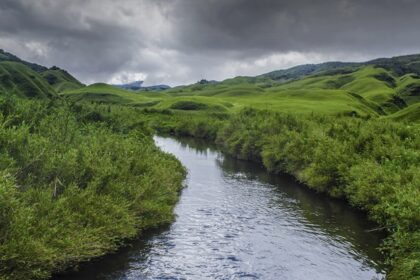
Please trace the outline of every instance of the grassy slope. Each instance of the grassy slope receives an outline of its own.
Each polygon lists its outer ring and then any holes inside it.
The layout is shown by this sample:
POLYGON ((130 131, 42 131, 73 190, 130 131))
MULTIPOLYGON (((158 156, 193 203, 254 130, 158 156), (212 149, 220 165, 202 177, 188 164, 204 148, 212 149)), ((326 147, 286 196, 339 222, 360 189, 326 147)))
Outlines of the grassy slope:
POLYGON ((61 92, 70 90, 74 90, 83 87, 84 85, 72 76, 66 71, 58 68, 54 67, 42 72, 41 75, 55 90, 57 92, 61 92))
MULTIPOLYGON (((98 106, 89 104, 69 106, 58 97, 57 92, 81 89, 84 85, 66 72, 56 67, 48 68, 21 60, 17 57, 0 49, 0 279, 47 279, 53 274, 94 258, 116 250, 128 239, 136 237, 143 230, 170 222, 173 218, 172 208, 176 203, 185 173, 183 168, 175 158, 157 149, 141 117, 133 113, 139 110, 125 107, 113 108, 104 105, 102 112, 97 112, 98 106)), ((93 90, 92 99, 116 98, 116 104, 128 100, 138 106, 145 102, 156 102, 146 94, 134 97, 126 92, 119 92, 106 85, 96 85, 101 93, 105 91, 110 95, 97 95, 98 91, 93 90)))
POLYGON ((397 90, 398 95, 402 97, 408 105, 414 104, 420 102, 420 78, 418 75, 412 74, 408 74, 403 76, 398 80, 400 81, 398 85, 397 90))
POLYGON ((405 108, 387 117, 390 119, 398 121, 416 122, 420 122, 420 103, 416 103, 405 108))
POLYGON ((22 64, 30 68, 36 72, 40 72, 48 70, 48 68, 44 66, 29 62, 22 60, 18 57, 1 49, 0 50, 0 62, 6 61, 13 62, 17 62, 22 64))
MULTIPOLYGON (((398 249, 392 249, 397 256, 403 256, 408 250, 412 263, 400 258, 403 263, 398 266, 400 270, 409 274, 416 269, 416 250, 418 234, 410 235, 415 225, 409 219, 416 219, 415 210, 416 197, 415 172, 416 148, 418 138, 406 136, 412 133, 409 126, 373 121, 366 126, 362 120, 346 118, 321 118, 311 120, 313 129, 306 129, 308 114, 379 116, 399 121, 419 121, 418 89, 420 82, 418 75, 419 64, 405 57, 391 60, 379 60, 381 67, 372 62, 343 70, 336 67, 304 73, 300 76, 275 80, 265 77, 238 77, 214 84, 197 84, 176 88, 161 92, 144 92, 136 93, 115 88, 105 84, 98 84, 66 91, 61 95, 72 100, 84 100, 103 103, 135 106, 156 109, 147 111, 158 116, 155 126, 162 120, 169 122, 168 129, 176 127, 176 131, 200 137, 222 133, 221 140, 229 144, 233 154, 268 155, 272 164, 278 165, 280 171, 285 159, 290 163, 296 162, 298 168, 291 166, 289 172, 298 172, 302 161, 306 165, 303 180, 313 187, 331 186, 347 186, 339 181, 348 177, 358 197, 349 200, 360 206, 377 213, 386 225, 401 224, 402 231, 395 233, 398 249), (261 120, 256 119, 251 111, 241 111, 245 106, 295 114, 277 117, 273 115, 263 115, 261 120), (219 129, 227 113, 235 113, 240 111, 244 112, 236 116, 238 123, 230 122, 224 131, 219 129), (286 134, 281 126, 271 136, 272 130, 283 120, 292 126, 286 134), (399 152, 400 145, 395 144, 395 137, 400 137, 411 150, 399 152), (348 148, 345 140, 349 135, 356 138, 354 147, 348 148), (409 176, 394 176, 394 169, 410 172, 409 176), (361 158, 344 164, 356 154, 352 149, 361 153, 361 158), (273 125, 258 127, 270 118, 273 125), (239 128, 245 119, 249 121, 249 127, 239 128), (401 131, 400 135, 393 135, 393 125, 401 131), (291 146, 290 153, 282 154, 287 145, 291 146), (399 188, 400 184, 410 184, 411 188, 399 188), (305 142, 309 133, 314 142, 305 142), (360 134, 361 125, 365 128, 366 135, 360 134), (272 136, 280 139, 280 143, 273 142, 272 136), (385 192, 383 196, 375 194, 377 190, 385 192), (348 126, 351 121, 356 122, 354 127, 348 126), (374 167, 379 172, 370 174, 374 167), (343 121, 338 127, 335 120, 343 121), (264 147, 267 143, 278 146, 264 147), (318 127, 323 121, 328 125, 318 127), (397 163, 388 163, 391 158, 397 163), (397 64, 404 60, 404 66, 397 64), (264 137, 268 137, 266 141, 260 141, 264 137), (403 165, 410 165, 409 170, 403 165), (400 177, 402 182, 395 182, 400 177), (365 187, 373 185, 378 188, 365 187)), ((98 118, 97 114, 92 114, 93 119, 98 118)), ((336 188, 331 191, 336 195, 336 188)))
POLYGON ((195 102, 199 104, 204 104, 208 106, 197 106, 202 110, 236 112, 245 107, 304 114, 311 113, 324 113, 332 115, 348 115, 373 116, 388 115, 399 111, 411 104, 417 103, 420 99, 417 95, 420 90, 420 79, 415 75, 404 75, 400 77, 388 70, 371 66, 366 66, 348 71, 332 71, 318 73, 301 79, 284 82, 275 81, 265 77, 239 77, 212 84, 196 84, 174 88, 161 92, 141 92, 135 93, 117 88, 104 84, 95 84, 87 87, 65 92, 63 95, 75 100, 80 99, 117 104, 128 104, 161 109, 173 109, 175 103, 182 101, 195 102))
POLYGON ((0 91, 12 93, 21 97, 39 98, 43 98, 55 96, 57 92, 76 89, 85 86, 66 71, 54 66, 49 69, 48 68, 37 64, 24 61, 12 54, 4 51, 0 49, 0 91))
POLYGON ((173 221, 173 207, 176 203, 185 173, 180 163, 172 156, 160 151, 155 145, 148 129, 143 125, 141 116, 133 114, 135 108, 109 108, 104 105, 101 113, 97 109, 102 106, 88 104, 69 106, 60 100, 50 101, 22 99, 2 96, 0 102, 0 280, 47 279, 53 274, 74 266, 80 263, 116 250, 130 238, 136 238, 142 230, 158 226, 173 221))
POLYGON ((41 77, 38 72, 36 72, 27 66, 21 63, 17 62, 4 61, 0 63, 0 91, 4 93, 10 93, 21 97, 40 98, 48 98, 56 96, 55 90, 48 84, 48 82, 41 77))
POLYGON ((113 86, 102 83, 96 83, 88 86, 73 90, 67 91, 63 94, 64 97, 74 101, 81 100, 112 104, 134 105, 137 106, 152 106, 157 104, 157 102, 161 100, 157 98, 150 97, 146 94, 141 94, 117 88, 113 86))
MULTIPOLYGON (((281 172, 286 171, 293 174, 311 187, 335 196, 345 197, 351 203, 368 211, 377 222, 389 229, 392 234, 387 244, 391 254, 394 268, 390 273, 390 279, 416 279, 420 274, 418 266, 419 245, 418 222, 418 171, 418 126, 387 122, 387 119, 410 122, 420 122, 420 79, 416 71, 417 63, 400 66, 397 60, 380 60, 382 68, 370 63, 342 71, 316 71, 311 74, 302 74, 304 78, 272 80, 266 77, 238 77, 218 83, 196 84, 171 89, 158 94, 139 95, 122 91, 108 90, 109 94, 126 98, 123 103, 134 104, 141 98, 155 98, 159 102, 148 107, 159 109, 151 125, 160 130, 185 135, 218 139, 232 155, 252 159, 263 160, 268 170, 281 172), (348 118, 329 118, 324 115, 356 115, 374 117, 370 121, 348 118), (267 109, 266 113, 243 111, 244 107, 267 109), (226 122, 222 113, 234 113, 226 122), (276 116, 272 111, 293 114, 276 116), (283 122, 291 127, 286 129, 283 122)), ((94 85, 95 91, 89 90, 88 94, 103 93, 105 86, 94 85)), ((88 93, 84 88, 77 92, 65 93, 82 95, 88 93)))

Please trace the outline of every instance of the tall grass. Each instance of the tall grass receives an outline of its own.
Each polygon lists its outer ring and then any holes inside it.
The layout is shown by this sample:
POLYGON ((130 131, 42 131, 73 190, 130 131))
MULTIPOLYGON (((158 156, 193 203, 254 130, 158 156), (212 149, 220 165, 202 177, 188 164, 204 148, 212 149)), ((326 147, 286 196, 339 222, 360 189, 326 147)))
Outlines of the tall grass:
POLYGON ((365 119, 346 117, 337 117, 317 115, 297 115, 250 109, 245 109, 226 120, 209 115, 199 115, 195 118, 188 114, 180 114, 170 117, 156 117, 159 121, 154 124, 168 132, 212 139, 226 152, 239 158, 260 161, 270 171, 275 173, 288 172, 309 187, 332 196, 344 198, 351 204, 366 211, 371 218, 379 224, 381 229, 389 231, 389 238, 384 242, 383 247, 389 255, 389 261, 393 269, 388 275, 388 279, 418 279, 420 270, 420 126, 411 125, 379 119, 365 119))
POLYGON ((60 271, 79 263, 115 250, 127 239, 135 237, 142 230, 169 222, 173 219, 172 209, 177 199, 185 173, 184 169, 174 157, 160 151, 154 144, 148 130, 138 121, 132 121, 121 112, 104 107, 106 116, 96 110, 96 106, 84 105, 71 106, 59 103, 10 99, 0 99, 0 279, 47 279, 52 273, 60 271))

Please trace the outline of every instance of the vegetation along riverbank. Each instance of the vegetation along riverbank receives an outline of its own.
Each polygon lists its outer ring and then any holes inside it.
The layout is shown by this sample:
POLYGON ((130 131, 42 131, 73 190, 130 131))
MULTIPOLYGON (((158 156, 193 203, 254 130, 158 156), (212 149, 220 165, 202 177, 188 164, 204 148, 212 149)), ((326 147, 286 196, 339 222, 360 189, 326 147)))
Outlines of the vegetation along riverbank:
POLYGON ((137 236, 141 230, 170 222, 173 218, 172 211, 186 172, 174 157, 161 152, 154 144, 151 135, 155 132, 206 138, 217 143, 223 151, 239 158, 261 162, 270 172, 291 174, 309 187, 334 197, 343 198, 355 207, 363 209, 389 236, 383 245, 391 266, 388 279, 414 279, 420 277, 420 99, 419 56, 406 56, 363 63, 307 65, 254 77, 239 77, 219 82, 202 81, 191 85, 153 91, 131 91, 105 84, 83 85, 65 71, 58 68, 47 68, 19 60, 4 51, 0 57, 0 138, 2 151, 0 161, 0 277, 7 279, 44 279, 54 273, 117 249, 125 240, 137 236))

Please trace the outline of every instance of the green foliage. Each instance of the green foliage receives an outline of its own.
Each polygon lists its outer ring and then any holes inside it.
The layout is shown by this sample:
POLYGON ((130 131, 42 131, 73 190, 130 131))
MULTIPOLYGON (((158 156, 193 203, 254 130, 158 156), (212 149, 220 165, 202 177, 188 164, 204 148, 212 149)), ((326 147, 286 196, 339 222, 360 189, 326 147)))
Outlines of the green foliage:
POLYGON ((337 69, 328 71, 315 72, 310 75, 304 75, 295 80, 285 81, 272 80, 267 77, 238 77, 215 83, 197 83, 192 85, 173 88, 158 93, 132 92, 104 84, 96 84, 76 90, 64 92, 63 96, 72 100, 80 100, 162 109, 221 111, 228 111, 234 114, 247 107, 307 115, 312 113, 332 115, 350 115, 368 118, 388 115, 390 119, 409 121, 413 121, 412 117, 403 112, 407 108, 420 102, 418 91, 420 80, 415 74, 399 76, 392 71, 370 65, 364 65, 355 68, 351 67, 345 71, 337 69))
POLYGON ((15 56, 0 49, 0 93, 17 95, 21 97, 44 99, 48 98, 55 97, 57 92, 61 92, 65 90, 70 90, 79 88, 85 86, 72 76, 66 71, 54 66, 49 69, 40 65, 24 61, 15 56))
POLYGON ((17 62, 24 65, 28 67, 34 71, 39 73, 44 71, 48 69, 47 68, 43 66, 33 63, 32 63, 22 60, 16 56, 1 49, 0 50, 0 62, 5 61, 13 62, 17 62))
POLYGON ((147 93, 142 94, 136 93, 132 91, 122 89, 109 85, 102 83, 98 83, 77 89, 66 91, 62 96, 69 100, 74 101, 89 101, 106 104, 130 105, 135 106, 143 106, 148 103, 151 106, 158 104, 154 101, 160 101, 155 98, 151 98, 147 96, 147 93))
POLYGON ((181 110, 197 110, 206 109, 208 106, 206 104, 192 101, 180 101, 173 103, 170 108, 172 109, 181 110))
POLYGON ((47 102, 2 98, 0 105, 0 279, 44 279, 54 273, 117 249, 126 239, 135 237, 141 230, 169 222, 173 219, 172 209, 177 199, 185 173, 184 169, 174 157, 163 153, 155 147, 149 131, 138 117, 128 117, 134 113, 130 108, 113 108, 106 106, 83 104, 69 106, 60 102, 47 102))
POLYGON ((226 152, 239 158, 262 162, 269 171, 276 173, 286 172, 292 174, 299 180, 315 190, 348 200, 353 205, 366 211, 372 219, 385 228, 391 234, 384 245, 389 255, 393 269, 389 275, 389 279, 414 279, 420 276, 420 242, 419 238, 420 226, 419 206, 420 202, 420 126, 409 125, 380 119, 365 119, 345 117, 334 117, 322 115, 306 115, 288 114, 250 109, 246 109, 229 117, 221 118, 208 114, 195 115, 197 121, 191 122, 191 115, 181 114, 157 117, 160 121, 157 126, 173 133, 198 137, 204 136, 213 140, 226 152))
POLYGON ((174 158, 162 153, 153 146, 149 127, 160 132, 211 139, 217 142, 224 151, 240 158, 260 161, 271 173, 287 172, 317 191, 348 200, 351 204, 364 210, 391 234, 384 244, 393 268, 388 277, 392 279, 420 279, 420 210, 420 133, 419 120, 420 59, 418 55, 375 60, 364 63, 330 63, 300 66, 255 77, 238 77, 220 82, 201 82, 157 92, 132 92, 104 84, 95 84, 84 87, 61 69, 50 69, 25 62, 10 54, 0 51, 0 93, 43 99, 54 97, 57 90, 65 100, 79 103, 70 105, 53 102, 28 101, 3 98, 0 102, 0 277, 11 279, 45 278, 54 272, 116 249, 126 238, 132 237, 141 229, 170 221, 184 171, 174 158))
POLYGON ((41 75, 55 90, 57 92, 61 92, 70 90, 74 90, 82 87, 85 86, 68 73, 68 72, 57 67, 53 67, 43 72, 42 71, 41 75))
POLYGON ((16 95, 21 97, 32 98, 45 99, 54 97, 56 94, 53 88, 36 72, 27 66, 23 64, 16 62, 0 62, 0 92, 16 95))
POLYGON ((416 103, 416 104, 411 105, 400 111, 396 112, 396 113, 389 116, 388 118, 397 121, 407 122, 410 123, 420 123, 420 103, 416 103))

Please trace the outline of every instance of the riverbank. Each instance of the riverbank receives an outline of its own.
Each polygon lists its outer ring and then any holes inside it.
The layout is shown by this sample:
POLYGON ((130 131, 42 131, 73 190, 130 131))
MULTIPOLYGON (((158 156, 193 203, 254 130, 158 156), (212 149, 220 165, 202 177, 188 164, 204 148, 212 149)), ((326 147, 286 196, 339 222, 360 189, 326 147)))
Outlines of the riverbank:
POLYGON ((2 123, 1 130, 2 155, 0 166, 3 173, 0 191, 0 212, 2 224, 0 235, 0 275, 5 279, 46 279, 53 273, 116 250, 126 240, 137 236, 142 229, 153 227, 173 221, 172 211, 178 197, 185 171, 174 157, 161 152, 153 143, 149 127, 162 132, 208 139, 218 145, 224 152, 239 158, 260 162, 272 173, 288 173, 315 190, 347 200, 350 204, 367 212, 372 220, 388 231, 390 237, 383 243, 393 269, 388 275, 389 279, 413 279, 420 275, 419 193, 420 139, 419 127, 383 120, 311 115, 303 116, 248 109, 233 114, 219 113, 182 112, 174 110, 156 110, 84 103, 69 105, 60 101, 42 102, 9 99, 1 102, 2 123))
POLYGON ((173 208, 178 199, 186 171, 175 157, 163 152, 155 146, 150 131, 139 123, 128 123, 126 118, 109 110, 106 119, 89 104, 71 106, 59 100, 43 101, 33 101, 16 98, 0 98, 0 279, 9 280, 34 279, 47 279, 53 274, 114 251, 131 239, 139 236, 143 230, 160 226, 173 221, 173 208))
POLYGON ((384 279, 386 272, 383 257, 376 249, 383 237, 380 232, 369 232, 376 224, 367 220, 364 213, 351 208, 343 201, 320 194, 296 182, 292 177, 285 174, 274 175, 269 173, 259 164, 249 161, 240 160, 224 155, 210 143, 196 138, 180 138, 154 137, 156 144, 164 151, 176 156, 188 171, 186 185, 174 210, 177 218, 169 226, 148 236, 143 235, 118 252, 83 265, 77 271, 62 275, 53 280, 179 279, 224 279, 239 278, 301 280, 321 279, 325 280, 384 279))
POLYGON ((388 276, 389 279, 414 279, 420 276, 420 217, 419 213, 420 197, 419 191, 420 177, 418 170, 420 163, 420 130, 418 126, 410 126, 406 124, 374 119, 367 120, 347 117, 302 116, 246 109, 232 116, 206 115, 180 113, 152 116, 154 126, 158 131, 180 135, 206 138, 216 143, 224 152, 239 158, 261 162, 270 171, 275 173, 284 172, 291 174, 309 187, 334 197, 340 197, 347 200, 350 204, 367 212, 370 218, 376 222, 390 234, 381 248, 387 252, 392 269, 388 276))

